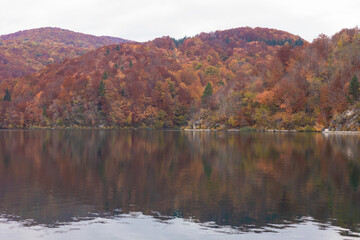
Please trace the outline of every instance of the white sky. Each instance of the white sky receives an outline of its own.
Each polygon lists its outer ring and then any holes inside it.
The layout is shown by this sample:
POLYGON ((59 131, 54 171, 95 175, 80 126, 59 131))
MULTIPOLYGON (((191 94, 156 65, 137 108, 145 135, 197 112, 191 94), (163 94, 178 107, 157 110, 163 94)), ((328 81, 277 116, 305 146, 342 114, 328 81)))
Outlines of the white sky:
POLYGON ((137 41, 145 41, 167 35, 178 38, 195 35, 199 33, 246 26, 275 28, 299 35, 310 42, 322 32, 330 36, 344 28, 352 28, 360 24, 360 0, 300 0, 296 1, 286 0, 144 0, 48 0, 1 0, 0 9, 0 35, 7 34, 21 30, 42 27, 58 27, 84 33, 96 35, 105 35, 124 38, 137 41))

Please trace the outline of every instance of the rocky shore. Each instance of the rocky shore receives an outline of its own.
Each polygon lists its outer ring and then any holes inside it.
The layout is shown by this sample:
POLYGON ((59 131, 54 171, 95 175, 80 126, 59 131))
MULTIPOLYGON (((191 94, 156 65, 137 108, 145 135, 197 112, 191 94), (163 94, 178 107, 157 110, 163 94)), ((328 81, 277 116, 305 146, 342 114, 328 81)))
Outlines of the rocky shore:
POLYGON ((330 125, 329 130, 330 132, 334 131, 338 131, 342 132, 345 131, 350 131, 355 132, 360 131, 360 104, 357 104, 352 108, 344 112, 338 116, 331 123, 331 127, 330 125))

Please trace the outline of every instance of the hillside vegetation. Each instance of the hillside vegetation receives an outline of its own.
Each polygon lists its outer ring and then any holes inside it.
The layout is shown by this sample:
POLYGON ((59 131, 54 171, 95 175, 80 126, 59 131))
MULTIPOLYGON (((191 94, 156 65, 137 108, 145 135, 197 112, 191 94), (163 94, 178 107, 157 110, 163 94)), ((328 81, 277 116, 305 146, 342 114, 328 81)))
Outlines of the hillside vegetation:
POLYGON ((25 75, 42 69, 47 65, 56 62, 58 63, 67 58, 74 58, 104 45, 108 45, 112 44, 125 42, 126 40, 120 38, 100 37, 79 33, 57 28, 40 28, 38 29, 26 30, 7 35, 0 36, 0 82, 5 79, 24 76, 25 75))
POLYGON ((233 128, 249 126, 265 129, 321 129, 327 126, 339 115, 358 101, 350 86, 351 79, 360 72, 360 33, 358 29, 345 29, 331 37, 321 35, 310 44, 299 37, 283 31, 261 28, 238 28, 230 30, 202 33, 194 37, 176 40, 168 37, 159 38, 146 43, 126 43, 104 46, 75 58, 52 64, 35 73, 15 79, 4 80, 0 85, 0 96, 4 96, 0 109, 0 126, 4 128, 44 126, 57 127, 83 126, 126 127, 141 127, 170 128, 184 126, 200 128, 217 128, 222 127, 233 128))

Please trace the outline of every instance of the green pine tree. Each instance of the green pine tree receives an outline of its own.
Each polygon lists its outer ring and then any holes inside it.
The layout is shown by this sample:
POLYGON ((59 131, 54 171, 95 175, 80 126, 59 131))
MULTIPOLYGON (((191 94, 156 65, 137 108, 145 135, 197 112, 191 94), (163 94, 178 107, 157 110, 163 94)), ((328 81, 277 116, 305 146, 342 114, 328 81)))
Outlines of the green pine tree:
POLYGON ((211 83, 209 82, 208 82, 203 92, 203 95, 201 96, 203 104, 205 104, 209 98, 210 97, 212 96, 213 92, 213 88, 211 83))
POLYGON ((8 89, 6 89, 5 94, 3 99, 4 101, 8 101, 11 102, 11 96, 8 89))
POLYGON ((98 92, 99 96, 103 97, 105 93, 105 85, 103 81, 101 80, 99 85, 98 92))
POLYGON ((104 80, 108 79, 108 75, 107 72, 104 72, 102 78, 104 80))
POLYGON ((227 35, 225 40, 226 44, 229 44, 230 41, 228 36, 227 35))
POLYGON ((46 106, 44 104, 43 109, 43 116, 47 117, 47 115, 46 106))
POLYGON ((350 96, 351 102, 356 101, 359 99, 359 83, 358 79, 356 75, 354 75, 350 82, 350 84, 348 88, 348 92, 350 96))

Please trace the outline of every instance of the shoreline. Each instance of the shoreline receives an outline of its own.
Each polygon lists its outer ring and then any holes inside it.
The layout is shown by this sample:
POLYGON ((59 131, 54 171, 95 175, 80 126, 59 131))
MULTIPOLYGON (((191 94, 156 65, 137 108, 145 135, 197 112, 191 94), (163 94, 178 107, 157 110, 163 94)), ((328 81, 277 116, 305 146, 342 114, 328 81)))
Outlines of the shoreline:
POLYGON ((360 134, 360 131, 322 131, 321 133, 325 135, 332 135, 336 134, 341 135, 356 135, 360 134))
POLYGON ((261 132, 284 133, 320 133, 324 135, 360 135, 360 131, 312 131, 290 130, 266 129, 252 129, 254 128, 246 129, 202 129, 182 128, 184 129, 178 128, 170 128, 160 129, 154 128, 134 127, 124 128, 102 127, 68 127, 64 128, 60 127, 42 127, 38 128, 0 128, 0 131, 13 130, 163 130, 174 131, 197 132, 218 132, 222 131, 229 132, 243 132, 241 133, 250 132, 261 132))
POLYGON ((289 130, 279 130, 275 129, 265 130, 255 130, 257 129, 252 130, 248 131, 250 130, 232 129, 182 129, 183 131, 192 132, 214 132, 218 131, 237 132, 264 132, 283 133, 320 133, 326 135, 336 135, 334 134, 343 135, 360 135, 360 131, 309 131, 289 130))

